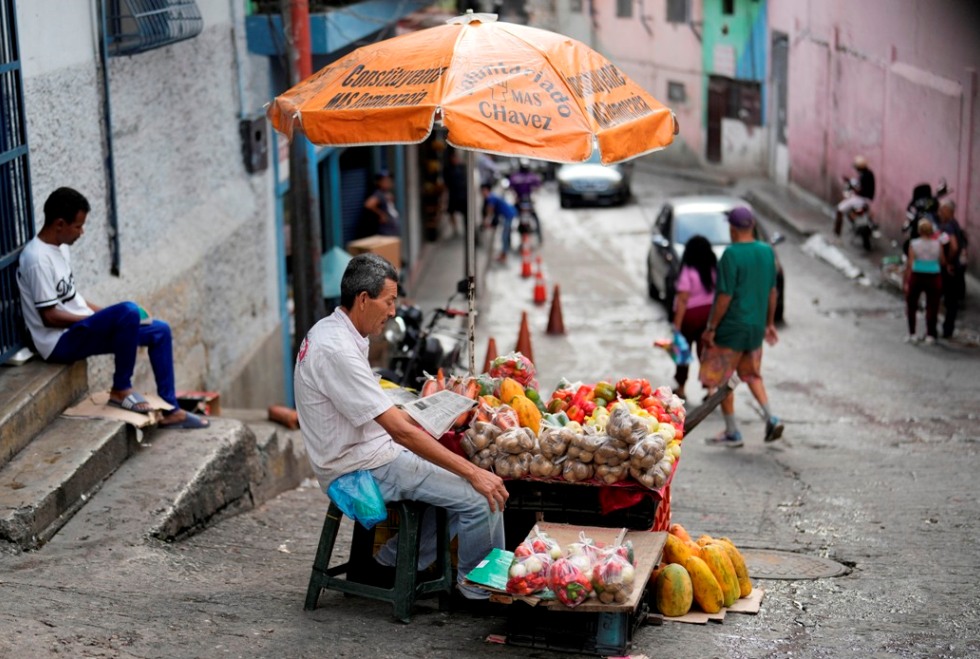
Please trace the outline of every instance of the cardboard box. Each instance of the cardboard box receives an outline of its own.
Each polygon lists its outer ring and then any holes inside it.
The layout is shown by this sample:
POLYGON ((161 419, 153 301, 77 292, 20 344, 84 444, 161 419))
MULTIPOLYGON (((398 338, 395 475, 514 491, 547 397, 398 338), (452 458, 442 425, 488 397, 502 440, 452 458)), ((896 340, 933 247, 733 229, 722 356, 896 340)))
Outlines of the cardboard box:
POLYGON ((400 238, 392 236, 375 235, 349 242, 347 245, 346 250, 353 256, 364 253, 374 253, 379 255, 387 260, 399 270, 401 266, 401 253, 400 238))
POLYGON ((220 394, 218 392, 204 391, 177 391, 176 394, 180 408, 196 414, 201 414, 209 416, 221 416, 220 394))

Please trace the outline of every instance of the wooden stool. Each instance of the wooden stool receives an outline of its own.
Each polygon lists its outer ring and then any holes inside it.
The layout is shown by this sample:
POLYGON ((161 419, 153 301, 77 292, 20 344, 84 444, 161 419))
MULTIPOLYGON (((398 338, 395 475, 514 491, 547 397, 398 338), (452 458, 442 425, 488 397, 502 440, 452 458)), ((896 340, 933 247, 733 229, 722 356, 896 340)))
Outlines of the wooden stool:
POLYGON ((373 558, 374 532, 355 522, 349 560, 330 569, 329 563, 343 514, 332 502, 329 507, 320 537, 307 592, 304 609, 315 610, 322 589, 330 589, 392 603, 396 620, 406 623, 410 621, 412 608, 420 595, 439 594, 441 610, 448 606, 453 587, 448 516, 445 509, 436 507, 437 547, 436 562, 432 569, 435 577, 424 581, 418 581, 417 570, 422 519, 428 504, 414 501, 401 501, 388 504, 388 509, 398 514, 397 562, 394 583, 390 589, 360 582, 377 565, 373 558), (348 578, 343 579, 336 576, 345 572, 348 578))

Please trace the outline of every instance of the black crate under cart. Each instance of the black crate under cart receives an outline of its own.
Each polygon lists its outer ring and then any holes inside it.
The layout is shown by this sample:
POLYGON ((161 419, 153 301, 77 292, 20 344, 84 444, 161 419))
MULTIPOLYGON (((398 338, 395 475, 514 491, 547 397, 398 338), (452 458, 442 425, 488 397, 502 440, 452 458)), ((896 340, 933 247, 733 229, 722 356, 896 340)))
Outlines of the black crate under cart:
MULTIPOLYGON (((611 486, 604 486, 589 482, 573 483, 562 481, 525 478, 521 479, 504 479, 509 494, 504 513, 507 549, 512 550, 521 542, 534 523, 541 521, 587 526, 625 528, 632 530, 650 530, 654 527, 662 502, 662 494, 648 489, 637 483, 624 483, 611 486), (610 511, 604 511, 603 496, 614 491, 626 496, 636 492, 635 502, 610 511)), ((668 530, 665 524, 656 530, 668 530)))
MULTIPOLYGON (((591 599, 574 608, 570 608, 557 601, 546 601, 533 598, 513 598, 507 620, 507 643, 524 647, 607 656, 626 654, 631 645, 635 630, 646 621, 649 611, 646 601, 645 592, 652 569, 659 562, 667 533, 642 530, 627 531, 625 538, 633 543, 636 563, 634 589, 628 601, 621 604, 604 604, 591 599)), ((579 539, 582 532, 597 543, 612 544, 623 529, 548 522, 539 522, 538 527, 556 539, 562 547, 579 539)))

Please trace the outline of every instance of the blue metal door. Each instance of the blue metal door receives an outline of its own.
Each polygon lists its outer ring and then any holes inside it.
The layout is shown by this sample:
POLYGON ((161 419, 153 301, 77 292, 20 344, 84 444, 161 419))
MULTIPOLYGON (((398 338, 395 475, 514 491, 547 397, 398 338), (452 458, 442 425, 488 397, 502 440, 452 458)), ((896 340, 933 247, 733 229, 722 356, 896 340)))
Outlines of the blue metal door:
POLYGON ((17 36, 15 0, 0 0, 0 363, 5 362, 26 343, 26 334, 15 275, 20 253, 23 247, 34 235, 34 229, 25 117, 23 109, 23 88, 17 36))

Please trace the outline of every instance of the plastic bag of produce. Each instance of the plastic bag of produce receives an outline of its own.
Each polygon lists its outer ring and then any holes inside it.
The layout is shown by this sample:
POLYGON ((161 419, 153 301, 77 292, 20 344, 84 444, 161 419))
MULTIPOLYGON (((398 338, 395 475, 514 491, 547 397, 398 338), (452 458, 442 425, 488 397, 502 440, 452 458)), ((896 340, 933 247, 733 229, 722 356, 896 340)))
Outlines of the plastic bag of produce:
POLYGON ((621 604, 627 602, 632 592, 635 579, 635 567, 629 558, 629 552, 627 548, 621 545, 603 550, 595 565, 593 572, 593 586, 600 602, 607 604, 617 603, 621 604))
POLYGON ((531 595, 543 591, 548 588, 549 580, 549 572, 553 561, 549 554, 541 553, 533 553, 519 556, 516 551, 509 569, 506 589, 508 593, 520 595, 531 595))
POLYGON ((548 586, 555 594, 558 600, 569 607, 575 607, 588 599, 593 589, 591 581, 591 565, 583 567, 580 562, 575 562, 570 558, 562 558, 555 561, 551 566, 549 571, 548 586))
POLYGON ((520 352, 515 352, 500 356, 493 360, 488 374, 494 378, 511 377, 524 387, 538 388, 537 382, 535 378, 536 370, 532 362, 520 352))

